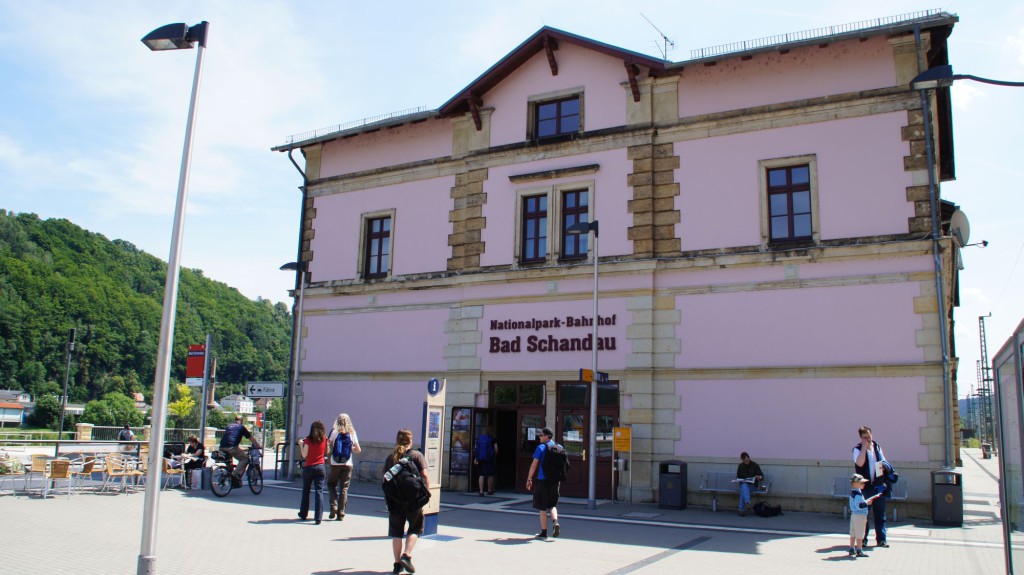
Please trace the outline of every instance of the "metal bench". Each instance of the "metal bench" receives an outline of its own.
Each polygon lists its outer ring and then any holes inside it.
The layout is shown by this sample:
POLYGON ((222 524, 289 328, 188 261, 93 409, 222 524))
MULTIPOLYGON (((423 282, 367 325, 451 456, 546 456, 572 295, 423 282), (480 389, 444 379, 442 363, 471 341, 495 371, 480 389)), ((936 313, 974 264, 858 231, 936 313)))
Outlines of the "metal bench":
MULTIPOLYGON (((845 500, 849 498, 851 489, 849 476, 836 476, 832 488, 832 497, 841 498, 845 500)), ((900 480, 892 484, 890 501, 896 502, 908 500, 909 494, 909 481, 904 478, 900 478, 900 480)), ((897 507, 894 503, 891 508, 892 510, 892 521, 898 521, 898 514, 897 507)), ((844 502, 843 509, 843 514, 845 520, 848 516, 850 511, 848 502, 844 502)))
MULTIPOLYGON (((724 472, 707 472, 704 477, 700 485, 699 490, 703 492, 710 492, 712 495, 712 510, 717 512, 717 497, 718 493, 734 493, 739 494, 740 490, 740 483, 732 481, 737 478, 734 473, 724 472)), ((770 487, 770 478, 766 473, 763 478, 751 492, 751 495, 764 495, 768 494, 770 487)))

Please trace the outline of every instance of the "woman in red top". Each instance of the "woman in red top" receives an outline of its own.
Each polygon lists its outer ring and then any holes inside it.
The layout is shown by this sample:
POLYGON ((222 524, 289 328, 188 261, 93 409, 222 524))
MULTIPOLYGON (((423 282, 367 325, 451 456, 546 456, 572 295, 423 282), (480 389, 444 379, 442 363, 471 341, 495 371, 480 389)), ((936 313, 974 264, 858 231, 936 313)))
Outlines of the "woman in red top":
POLYGON ((307 519, 311 486, 315 492, 314 517, 316 525, 321 524, 323 511, 322 497, 325 481, 325 453, 327 446, 327 441, 325 427, 321 421, 317 420, 312 423, 309 434, 300 444, 301 453, 305 460, 303 467, 303 486, 298 517, 303 521, 307 519))

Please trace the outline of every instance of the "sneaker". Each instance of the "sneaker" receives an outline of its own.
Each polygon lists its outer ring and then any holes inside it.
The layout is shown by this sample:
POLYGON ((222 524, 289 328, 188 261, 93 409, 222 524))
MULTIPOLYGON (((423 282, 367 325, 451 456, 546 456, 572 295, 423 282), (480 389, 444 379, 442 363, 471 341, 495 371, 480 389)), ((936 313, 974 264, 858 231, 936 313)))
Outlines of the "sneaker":
POLYGON ((398 562, 397 562, 393 564, 393 569, 392 573, 395 575, 398 575, 402 573, 403 567, 402 563, 398 562))
POLYGON ((854 548, 850 548, 848 554, 851 558, 855 558, 856 556, 856 551, 854 548))
POLYGON ((477 494, 481 497, 484 497, 485 496, 484 492, 480 491, 482 492, 480 492, 477 494))
POLYGON ((336 518, 337 517, 337 513, 335 511, 331 511, 329 515, 329 520, 332 520, 336 518))
POLYGON ((546 530, 543 530, 534 537, 535 539, 542 540, 546 540, 548 539, 548 535, 546 530))
POLYGON ((409 556, 405 554, 403 554, 400 559, 400 565, 404 567, 407 572, 411 573, 415 573, 415 569, 409 556))
POLYGON ((889 544, 885 541, 880 542, 876 543, 876 547, 887 548, 889 547, 889 544))
POLYGON ((857 550, 856 553, 856 557, 868 557, 868 554, 865 553, 861 550, 857 550))
POLYGON ((554 523, 552 527, 552 531, 551 534, 553 538, 558 538, 560 534, 560 524, 558 523, 554 523))

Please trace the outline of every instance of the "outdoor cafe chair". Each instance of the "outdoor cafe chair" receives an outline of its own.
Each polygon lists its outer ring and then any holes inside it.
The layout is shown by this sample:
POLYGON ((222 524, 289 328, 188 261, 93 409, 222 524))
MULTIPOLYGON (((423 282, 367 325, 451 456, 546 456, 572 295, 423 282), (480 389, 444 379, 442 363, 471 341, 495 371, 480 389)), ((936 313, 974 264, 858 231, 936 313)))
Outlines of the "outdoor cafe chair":
POLYGON ((164 489, 167 489, 173 477, 177 477, 179 487, 183 486, 183 480, 185 471, 183 467, 183 463, 178 467, 171 467, 169 460, 163 457, 164 489))
POLYGON ((12 495, 16 492, 16 483, 19 478, 24 479, 26 476, 25 470, 19 467, 18 471, 10 470, 4 473, 0 473, 0 490, 2 490, 6 482, 10 480, 12 495))
POLYGON ((128 484, 128 479, 131 478, 133 482, 142 476, 142 472, 136 469, 131 468, 122 454, 111 454, 106 458, 105 472, 105 476, 101 491, 105 491, 108 485, 111 485, 117 479, 121 479, 121 490, 126 492, 128 484))
POLYGON ((69 499, 72 491, 72 478, 70 466, 70 461, 66 459, 52 459, 48 464, 44 472, 44 482, 42 496, 47 497, 50 490, 50 485, 54 484, 54 490, 59 493, 59 488, 58 481, 66 481, 66 492, 69 499))
POLYGON ((91 480, 93 471, 97 462, 95 456, 86 456, 85 458, 77 462, 76 468, 72 468, 72 476, 74 480, 76 488, 80 491, 84 489, 84 482, 87 480, 91 480))
POLYGON ((31 486, 33 476, 43 477, 46 472, 47 462, 53 458, 44 454, 33 454, 31 458, 30 466, 26 473, 26 491, 28 491, 31 486))

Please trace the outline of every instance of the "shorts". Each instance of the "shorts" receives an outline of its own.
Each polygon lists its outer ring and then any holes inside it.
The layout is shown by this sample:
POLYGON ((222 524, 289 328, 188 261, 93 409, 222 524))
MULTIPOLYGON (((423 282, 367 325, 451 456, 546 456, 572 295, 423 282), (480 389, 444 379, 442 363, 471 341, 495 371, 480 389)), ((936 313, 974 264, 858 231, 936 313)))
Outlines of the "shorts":
POLYGON ((495 463, 493 459, 489 460, 479 460, 479 475, 485 477, 490 477, 495 475, 495 463))
POLYGON ((533 508, 540 511, 547 511, 557 506, 559 495, 560 482, 543 480, 538 480, 534 483, 533 504, 533 508))
POLYGON ((414 512, 408 513, 401 511, 389 511, 389 517, 388 536, 392 538, 402 538, 408 535, 414 535, 418 536, 422 535, 424 528, 424 514, 422 508, 414 512), (408 521, 408 533, 404 530, 408 521))
POLYGON ((859 542, 865 538, 867 519, 867 514, 852 514, 850 524, 850 536, 859 542))

